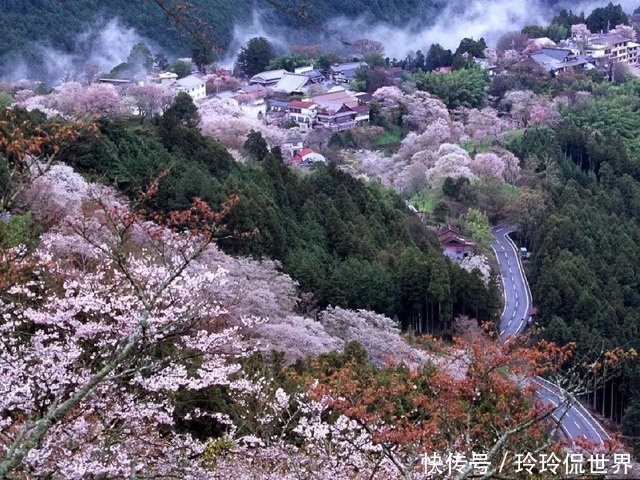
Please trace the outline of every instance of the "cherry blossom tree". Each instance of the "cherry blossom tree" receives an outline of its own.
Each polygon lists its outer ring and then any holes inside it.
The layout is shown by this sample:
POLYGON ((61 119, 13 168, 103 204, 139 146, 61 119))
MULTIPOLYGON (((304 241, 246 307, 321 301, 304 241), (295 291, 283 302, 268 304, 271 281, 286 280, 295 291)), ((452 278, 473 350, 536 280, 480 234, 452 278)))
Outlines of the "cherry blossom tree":
POLYGON ((466 151, 456 145, 448 144, 443 144, 438 151, 439 157, 434 166, 426 172, 428 181, 435 183, 443 181, 448 177, 454 178, 465 177, 473 180, 476 177, 470 168, 471 159, 466 151))
POLYGON ((489 107, 481 109, 473 109, 469 111, 465 129, 466 133, 472 138, 479 141, 483 140, 487 137, 495 137, 507 127, 502 119, 498 115, 498 111, 489 107))
POLYGON ((252 130, 260 132, 270 146, 279 146, 285 138, 287 131, 274 125, 270 125, 255 118, 247 116, 238 106, 222 100, 215 99, 202 102, 198 107, 201 118, 200 127, 203 133, 215 137, 227 147, 241 149, 247 138, 248 133, 252 130))
POLYGON ((503 160, 499 156, 494 153, 478 153, 470 164, 471 171, 476 175, 498 178, 502 178, 505 167, 503 160))
POLYGON ((504 104, 508 109, 512 118, 518 126, 526 127, 528 124, 531 117, 531 110, 536 103, 536 96, 532 91, 526 90, 513 90, 506 93, 503 100, 504 104))
POLYGON ((135 111, 140 117, 140 122, 143 123, 145 119, 154 115, 164 113, 171 104, 175 96, 173 91, 157 85, 150 84, 144 85, 133 85, 126 90, 126 94, 132 99, 132 105, 135 109, 135 111))
POLYGON ((631 26, 620 24, 621 25, 616 25, 616 27, 610 30, 609 33, 614 35, 618 35, 631 41, 636 42, 637 37, 636 30, 631 26))
POLYGON ((185 460, 200 453, 203 447, 188 436, 168 435, 163 431, 174 424, 171 394, 177 390, 195 390, 228 382, 228 376, 238 370, 229 354, 242 355, 243 350, 236 337, 236 329, 219 324, 223 311, 209 287, 223 280, 224 272, 200 267, 194 262, 210 245, 214 233, 209 227, 225 214, 213 214, 203 203, 197 202, 192 210, 168 217, 169 224, 198 226, 196 231, 177 231, 146 221, 107 197, 100 196, 84 207, 82 216, 60 231, 44 235, 41 246, 32 255, 17 257, 13 251, 2 251, 0 260, 12 274, 3 278, 3 287, 0 357, 0 438, 5 450, 0 458, 0 476, 26 467, 37 476, 59 475, 63 478, 97 475, 129 477, 142 471, 165 475, 180 475, 186 478, 207 478, 196 463, 185 460))

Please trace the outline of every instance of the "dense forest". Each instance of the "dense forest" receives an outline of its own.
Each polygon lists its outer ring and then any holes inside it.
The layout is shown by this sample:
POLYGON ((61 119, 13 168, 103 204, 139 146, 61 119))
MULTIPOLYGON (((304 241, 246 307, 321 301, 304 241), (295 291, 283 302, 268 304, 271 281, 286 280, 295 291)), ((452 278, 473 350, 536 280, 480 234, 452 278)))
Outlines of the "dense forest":
MULTIPOLYGON (((590 361, 601 352, 618 346, 640 350, 640 313, 638 247, 640 243, 640 169, 637 133, 640 123, 640 106, 637 95, 639 84, 634 81, 617 87, 586 82, 578 88, 590 92, 590 99, 583 103, 577 102, 561 109, 564 121, 552 128, 532 128, 511 144, 511 148, 526 162, 531 162, 537 173, 541 195, 535 198, 537 205, 526 213, 538 212, 521 221, 520 240, 534 252, 529 271, 534 300, 541 314, 539 324, 544 327, 542 336, 560 343, 577 342, 579 357, 590 361)), ((619 421, 623 419, 624 407, 629 407, 623 424, 626 434, 637 435, 640 386, 640 370, 636 362, 631 362, 617 373, 617 378, 607 382, 606 388, 590 395, 588 400, 597 411, 619 421)))

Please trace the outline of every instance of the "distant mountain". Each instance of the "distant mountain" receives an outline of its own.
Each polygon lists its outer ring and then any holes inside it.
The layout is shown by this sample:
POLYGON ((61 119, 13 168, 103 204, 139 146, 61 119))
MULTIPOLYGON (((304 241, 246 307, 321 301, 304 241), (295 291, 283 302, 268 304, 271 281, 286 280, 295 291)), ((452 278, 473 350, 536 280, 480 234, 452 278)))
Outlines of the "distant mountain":
MULTIPOLYGON (((107 2, 98 0, 0 0, 0 78, 15 78, 31 73, 41 73, 61 68, 70 63, 81 63, 99 55, 105 46, 100 44, 100 39, 111 49, 124 49, 131 45, 124 45, 133 35, 130 29, 150 43, 152 48, 161 50, 170 55, 188 55, 188 39, 152 0, 111 0, 107 2), (100 37, 106 24, 114 18, 118 20, 118 28, 100 37)), ((275 10, 265 2, 248 0, 192 0, 192 4, 196 7, 199 17, 213 27, 212 34, 214 41, 224 52, 231 42, 234 25, 250 24, 255 7, 259 7, 266 24, 283 26, 304 32, 337 16, 378 18, 400 26, 415 18, 426 18, 439 9, 437 2, 416 0, 349 0, 320 0, 312 2, 307 11, 307 21, 275 10)), ((284 0, 286 4, 294 9, 299 2, 284 0)))

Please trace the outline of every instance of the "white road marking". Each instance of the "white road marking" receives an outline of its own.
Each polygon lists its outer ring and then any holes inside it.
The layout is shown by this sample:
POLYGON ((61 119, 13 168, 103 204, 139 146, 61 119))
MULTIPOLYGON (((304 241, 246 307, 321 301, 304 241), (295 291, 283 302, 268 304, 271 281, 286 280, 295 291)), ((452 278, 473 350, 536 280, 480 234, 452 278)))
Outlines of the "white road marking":
POLYGON ((519 304, 519 303, 517 300, 515 304, 516 308, 518 308, 519 304))
POLYGON ((512 273, 512 269, 509 265, 509 273, 512 273))
POLYGON ((581 429, 580 424, 579 426, 578 422, 574 421, 574 423, 578 429, 581 429))
POLYGON ((508 258, 506 251, 504 254, 505 258, 508 258))
POLYGON ((511 320, 509 321, 507 326, 510 326, 513 320, 511 320))
POLYGON ((503 245, 500 245, 501 248, 504 252, 505 249, 503 245))
POLYGON ((512 313, 512 318, 515 317, 516 313, 515 309, 512 313))

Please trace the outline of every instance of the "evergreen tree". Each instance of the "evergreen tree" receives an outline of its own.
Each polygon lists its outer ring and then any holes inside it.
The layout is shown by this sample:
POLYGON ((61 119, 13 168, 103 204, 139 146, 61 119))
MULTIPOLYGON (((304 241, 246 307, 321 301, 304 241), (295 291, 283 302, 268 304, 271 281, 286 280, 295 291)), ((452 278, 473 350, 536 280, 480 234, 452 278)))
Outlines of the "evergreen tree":
POLYGON ((261 72, 266 70, 271 61, 275 58, 275 53, 272 44, 264 37, 257 37, 249 40, 246 46, 242 48, 237 58, 236 67, 246 76, 251 77, 261 72))

